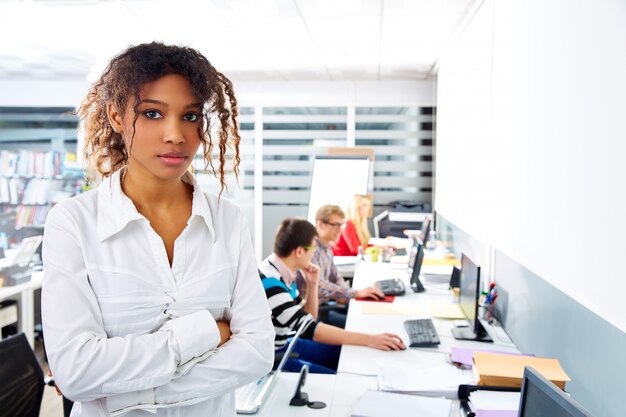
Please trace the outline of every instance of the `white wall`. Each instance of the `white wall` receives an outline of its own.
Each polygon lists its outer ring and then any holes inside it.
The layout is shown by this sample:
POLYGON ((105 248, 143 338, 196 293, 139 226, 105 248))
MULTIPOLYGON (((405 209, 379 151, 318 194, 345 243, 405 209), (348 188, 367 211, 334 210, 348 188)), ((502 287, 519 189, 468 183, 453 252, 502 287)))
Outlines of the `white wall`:
POLYGON ((626 317, 622 305, 626 284, 623 262, 626 232, 626 197, 623 193, 626 165, 623 160, 626 148, 626 3, 619 0, 584 1, 488 0, 482 3, 476 14, 449 52, 441 61, 438 79, 438 117, 435 209, 452 222, 488 245, 497 248, 619 328, 626 331, 626 317))
POLYGON ((90 84, 86 81, 79 81, 61 80, 57 81, 47 80, 36 81, 28 80, 0 80, 0 107, 76 107, 87 92, 90 84))

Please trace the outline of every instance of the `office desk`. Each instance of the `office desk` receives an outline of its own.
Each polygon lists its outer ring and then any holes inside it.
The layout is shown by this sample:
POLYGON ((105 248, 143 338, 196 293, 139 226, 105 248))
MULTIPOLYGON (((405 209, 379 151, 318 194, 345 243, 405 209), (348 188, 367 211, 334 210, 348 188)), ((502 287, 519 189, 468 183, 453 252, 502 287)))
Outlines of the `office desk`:
POLYGON ((298 407, 288 405, 295 392, 296 385, 300 375, 299 373, 288 373, 286 372, 278 374, 279 377, 269 396, 267 403, 263 405, 259 412, 254 416, 265 417, 329 417, 333 416, 332 411, 332 407, 335 388, 336 375, 309 374, 306 380, 305 385, 302 391, 306 392, 309 397, 309 401, 322 401, 328 405, 322 409, 312 409, 306 406, 298 407))
MULTIPOLYGON (((432 318, 441 342, 436 348, 409 348, 404 351, 387 352, 359 346, 343 346, 340 358, 333 405, 334 416, 349 416, 359 398, 367 389, 380 389, 378 376, 385 371, 391 371, 409 375, 411 384, 418 386, 428 387, 431 378, 435 378, 440 370, 445 369, 445 374, 453 376, 456 385, 464 379, 468 382, 473 380, 471 370, 462 371, 448 364, 448 355, 452 346, 513 352, 518 351, 506 337, 499 334, 495 340, 500 343, 487 343, 455 340, 451 334, 452 320, 432 318), (340 390, 343 386, 350 386, 350 391, 340 390)), ((356 265, 353 287, 358 289, 372 285, 378 279, 399 278, 403 280, 407 289, 406 295, 395 298, 394 305, 420 305, 420 314, 409 315, 401 314, 366 314, 364 304, 384 305, 388 303, 375 303, 351 300, 346 325, 346 330, 377 334, 387 332, 398 334, 407 344, 408 340, 402 323, 408 319, 430 317, 429 303, 452 303, 453 299, 445 284, 438 284, 423 280, 427 292, 421 293, 413 293, 409 285, 409 279, 405 266, 390 264, 361 262, 356 265)), ((458 415, 458 401, 452 403, 450 415, 458 415)))
POLYGON ((34 348, 34 291, 42 287, 43 274, 40 270, 32 273, 31 281, 13 286, 0 287, 0 301, 10 298, 17 298, 18 302, 18 331, 24 332, 32 348, 34 348))

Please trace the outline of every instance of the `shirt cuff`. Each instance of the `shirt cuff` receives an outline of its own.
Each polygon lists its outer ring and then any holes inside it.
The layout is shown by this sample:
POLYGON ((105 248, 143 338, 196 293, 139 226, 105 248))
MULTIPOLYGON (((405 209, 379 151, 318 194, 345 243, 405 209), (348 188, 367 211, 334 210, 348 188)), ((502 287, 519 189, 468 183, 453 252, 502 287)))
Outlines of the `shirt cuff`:
POLYGON ((196 357, 201 356, 217 347, 221 339, 219 329, 212 315, 206 310, 201 310, 190 314, 175 318, 166 322, 160 330, 170 331, 178 347, 179 359, 178 365, 184 364, 196 357))
POLYGON ((108 396, 106 398, 106 405, 109 412, 113 415, 122 415, 138 406, 152 405, 155 404, 155 396, 154 389, 150 388, 145 390, 136 391, 127 393, 108 396))

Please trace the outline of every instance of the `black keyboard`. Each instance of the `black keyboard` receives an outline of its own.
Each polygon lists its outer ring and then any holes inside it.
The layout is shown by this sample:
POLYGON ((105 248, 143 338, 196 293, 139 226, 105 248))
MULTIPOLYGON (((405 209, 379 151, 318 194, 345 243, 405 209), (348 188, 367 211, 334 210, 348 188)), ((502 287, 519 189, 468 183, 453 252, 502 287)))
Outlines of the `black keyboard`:
POLYGON ((439 345, 440 341, 431 319, 415 319, 413 320, 408 320, 404 321, 404 326, 409 338, 409 343, 410 347, 430 347, 439 345))
POLYGON ((387 296, 399 296, 405 294, 405 287, 403 282, 397 278, 389 279, 376 281, 374 285, 378 288, 387 296))

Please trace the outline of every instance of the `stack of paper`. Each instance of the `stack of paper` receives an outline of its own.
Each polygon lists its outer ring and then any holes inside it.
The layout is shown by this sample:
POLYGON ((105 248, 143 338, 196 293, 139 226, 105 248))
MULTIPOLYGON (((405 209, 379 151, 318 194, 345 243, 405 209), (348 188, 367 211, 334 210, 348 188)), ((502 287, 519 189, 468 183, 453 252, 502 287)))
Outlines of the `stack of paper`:
POLYGON ((477 417, 489 417, 493 416, 506 417, 517 417, 520 400, 520 392, 514 392, 490 391, 482 390, 478 390, 471 393, 469 398, 470 402, 470 406, 475 413, 477 417))
POLYGON ((478 385, 521 387, 524 369, 525 366, 530 366, 537 370, 543 376, 551 381, 560 388, 564 390, 565 382, 570 380, 557 359, 532 357, 507 354, 501 354, 482 352, 475 352, 473 357, 474 363, 473 370, 478 385))
POLYGON ((367 391, 359 401, 351 414, 352 417, 386 417, 390 416, 399 417, 411 417, 415 416, 426 417, 448 417, 450 410, 451 401, 440 398, 431 398, 405 395, 375 391, 367 391))
POLYGON ((451 399, 458 399, 458 386, 462 384, 467 384, 473 382, 473 376, 470 371, 464 371, 444 362, 440 364, 429 366, 420 366, 419 370, 403 368, 396 368, 388 367, 384 368, 379 376, 379 388, 384 391, 417 395, 435 397, 443 397, 451 399))

